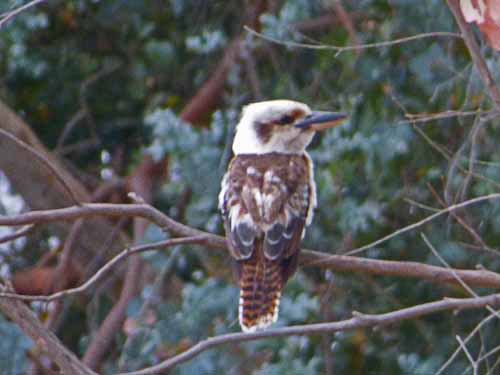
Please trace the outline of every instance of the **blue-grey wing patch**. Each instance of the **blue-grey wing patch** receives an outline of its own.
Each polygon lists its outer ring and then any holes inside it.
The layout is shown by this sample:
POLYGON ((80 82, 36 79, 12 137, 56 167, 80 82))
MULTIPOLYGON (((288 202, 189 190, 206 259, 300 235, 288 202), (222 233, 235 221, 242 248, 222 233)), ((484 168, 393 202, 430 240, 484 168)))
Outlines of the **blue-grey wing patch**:
POLYGON ((292 217, 286 227, 279 222, 274 224, 270 229, 265 232, 263 249, 266 257, 271 260, 276 259, 282 256, 289 256, 298 249, 299 245, 300 245, 301 235, 304 225, 304 220, 297 217, 292 217))
POLYGON ((282 254, 286 244, 285 227, 280 223, 276 223, 265 233, 264 250, 265 254, 267 258, 272 260, 278 258, 282 254))
POLYGON ((233 247, 238 253, 236 257, 238 259, 245 259, 249 258, 252 254, 255 244, 255 239, 256 235, 255 230, 252 225, 245 221, 242 221, 237 224, 233 226, 230 236, 233 247))

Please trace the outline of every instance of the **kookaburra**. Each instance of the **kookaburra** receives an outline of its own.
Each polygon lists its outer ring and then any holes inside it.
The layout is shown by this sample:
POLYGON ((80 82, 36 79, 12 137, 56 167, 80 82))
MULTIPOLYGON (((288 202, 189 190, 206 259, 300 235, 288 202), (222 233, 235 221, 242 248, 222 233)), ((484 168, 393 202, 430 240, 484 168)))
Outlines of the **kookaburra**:
POLYGON ((337 125, 348 116, 342 113, 312 111, 306 104, 288 100, 275 100, 255 103, 245 106, 236 130, 233 146, 234 156, 222 181, 219 199, 219 207, 223 215, 230 253, 235 260, 236 272, 240 288, 239 321, 243 331, 250 332, 265 328, 276 321, 282 291, 287 281, 294 273, 297 267, 301 239, 305 236, 305 227, 311 223, 316 202, 316 189, 313 174, 313 163, 305 149, 311 141, 315 131, 330 128, 337 125))

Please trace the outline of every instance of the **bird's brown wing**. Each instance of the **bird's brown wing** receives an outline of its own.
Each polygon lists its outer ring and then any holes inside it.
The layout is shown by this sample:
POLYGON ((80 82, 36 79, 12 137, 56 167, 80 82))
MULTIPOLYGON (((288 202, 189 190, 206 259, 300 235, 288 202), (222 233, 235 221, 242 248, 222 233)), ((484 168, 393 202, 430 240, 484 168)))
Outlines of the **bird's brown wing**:
POLYGON ((296 269, 301 239, 312 199, 310 195, 314 189, 310 183, 310 172, 308 168, 308 158, 296 155, 258 155, 248 156, 238 155, 232 161, 228 171, 223 180, 219 203, 225 221, 226 235, 229 240, 229 249, 235 261, 235 269, 240 289, 239 320, 243 330, 250 331, 266 327, 277 319, 280 299, 284 285, 296 269))
POLYGON ((247 259, 253 254, 257 238, 263 238, 263 252, 266 258, 270 260, 290 257, 298 250, 302 236, 310 201, 311 187, 309 183, 309 173, 306 159, 296 155, 263 155, 259 156, 236 156, 231 163, 228 172, 224 178, 220 199, 220 206, 225 220, 226 234, 230 241, 230 251, 235 259, 247 259))

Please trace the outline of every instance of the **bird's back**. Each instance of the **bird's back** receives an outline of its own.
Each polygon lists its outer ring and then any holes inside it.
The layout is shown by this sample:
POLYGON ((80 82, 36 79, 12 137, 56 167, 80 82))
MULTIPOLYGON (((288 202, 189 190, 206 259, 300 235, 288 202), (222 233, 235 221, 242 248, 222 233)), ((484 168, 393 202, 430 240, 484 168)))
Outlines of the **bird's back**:
POLYGON ((290 276, 295 272, 303 231, 315 196, 310 159, 306 154, 299 155, 270 153, 258 155, 248 154, 236 155, 232 161, 222 183, 222 190, 219 198, 231 254, 235 260, 236 273, 241 291, 240 295, 239 318, 243 330, 250 331, 266 327, 277 319, 279 303, 282 289, 290 276))

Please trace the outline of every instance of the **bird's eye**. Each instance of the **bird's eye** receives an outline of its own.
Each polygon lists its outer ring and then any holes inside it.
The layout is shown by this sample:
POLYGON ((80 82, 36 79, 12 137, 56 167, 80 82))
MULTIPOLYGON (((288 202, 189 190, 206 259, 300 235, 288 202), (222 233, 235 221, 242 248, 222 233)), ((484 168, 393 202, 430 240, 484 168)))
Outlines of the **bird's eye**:
POLYGON ((285 125, 290 124, 294 121, 294 117, 290 115, 284 115, 278 119, 277 123, 281 125, 285 125))

